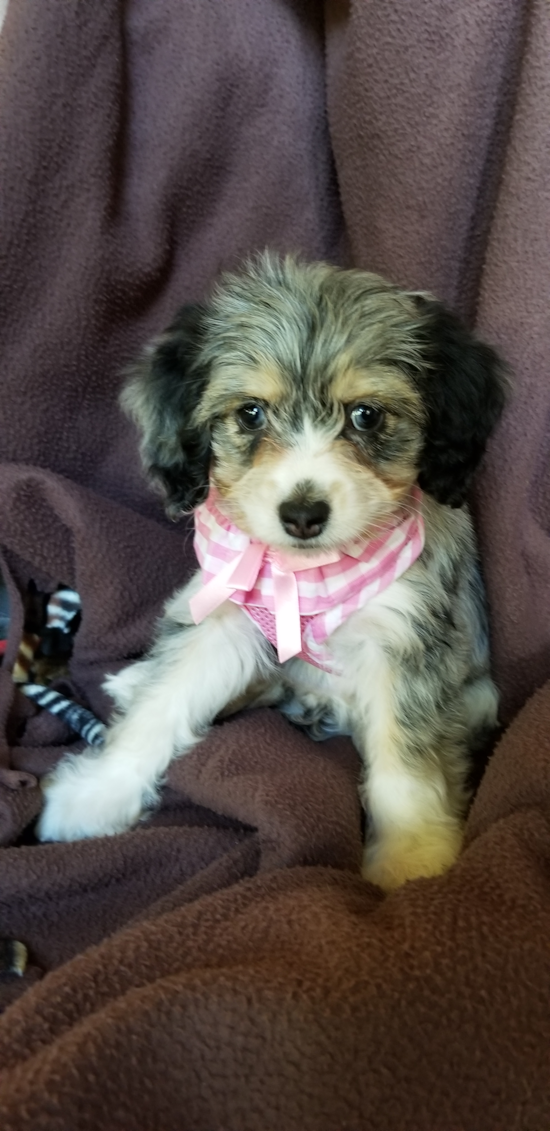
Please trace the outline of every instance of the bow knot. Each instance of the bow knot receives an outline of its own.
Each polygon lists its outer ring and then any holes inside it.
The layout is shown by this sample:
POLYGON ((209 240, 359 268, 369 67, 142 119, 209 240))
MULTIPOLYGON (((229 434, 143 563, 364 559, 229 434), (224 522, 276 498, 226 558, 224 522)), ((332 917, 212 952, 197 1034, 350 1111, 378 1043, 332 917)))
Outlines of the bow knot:
POLYGON ((253 589, 264 562, 268 560, 271 566, 278 659, 282 663, 300 653, 302 646, 298 588, 295 573, 340 561, 341 554, 335 551, 320 552, 316 554, 295 554, 274 550, 263 543, 250 541, 234 560, 229 562, 190 599, 190 607, 194 622, 198 624, 236 592, 248 593, 253 589))

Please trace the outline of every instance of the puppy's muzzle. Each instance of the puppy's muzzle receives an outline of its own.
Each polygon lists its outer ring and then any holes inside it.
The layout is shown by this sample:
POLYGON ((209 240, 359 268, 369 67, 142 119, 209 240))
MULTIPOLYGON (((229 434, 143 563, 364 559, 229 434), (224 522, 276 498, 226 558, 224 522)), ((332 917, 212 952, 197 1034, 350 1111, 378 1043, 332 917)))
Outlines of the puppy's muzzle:
POLYGON ((323 530, 329 518, 330 508, 327 502, 323 500, 311 502, 290 499, 283 502, 279 508, 279 515, 283 526, 287 534, 294 538, 305 540, 317 537, 323 530))

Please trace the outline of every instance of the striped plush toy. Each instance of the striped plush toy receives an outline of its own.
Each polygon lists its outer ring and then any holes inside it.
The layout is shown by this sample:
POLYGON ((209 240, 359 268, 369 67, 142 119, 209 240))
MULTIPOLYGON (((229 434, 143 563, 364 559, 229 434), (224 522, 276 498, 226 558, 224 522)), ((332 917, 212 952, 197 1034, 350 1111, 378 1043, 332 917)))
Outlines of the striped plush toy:
POLYGON ((23 692, 40 707, 45 709, 50 713, 63 720, 70 726, 71 730, 80 735, 90 745, 100 745, 104 742, 105 727, 90 711, 73 702, 52 689, 41 685, 28 683, 22 687, 23 692))
POLYGON ((13 680, 20 686, 22 691, 40 707, 66 722, 73 732, 80 735, 89 745, 101 745, 104 740, 105 727, 90 711, 62 695, 47 685, 53 680, 66 674, 68 661, 72 652, 73 640, 81 619, 81 602, 78 593, 65 586, 61 586, 49 597, 38 592, 32 582, 28 589, 25 627, 13 673, 13 680))

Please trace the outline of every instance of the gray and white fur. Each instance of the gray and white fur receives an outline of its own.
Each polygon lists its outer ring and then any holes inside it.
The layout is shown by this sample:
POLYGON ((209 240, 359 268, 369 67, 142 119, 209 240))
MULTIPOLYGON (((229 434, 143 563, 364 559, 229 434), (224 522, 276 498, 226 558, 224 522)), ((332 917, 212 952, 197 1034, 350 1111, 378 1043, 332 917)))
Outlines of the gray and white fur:
POLYGON ((148 348, 124 388, 123 405, 139 426, 144 467, 163 492, 167 512, 175 517, 196 507, 214 484, 220 509, 249 536, 290 553, 340 548, 355 539, 372 535, 405 505, 413 483, 422 487, 426 538, 423 553, 405 574, 339 627, 328 640, 339 674, 326 673, 297 658, 280 665, 270 644, 238 606, 228 600, 199 626, 193 625, 188 600, 201 583, 199 573, 169 601, 150 655, 106 682, 118 708, 102 750, 65 758, 47 782, 38 835, 46 841, 115 834, 134 824, 157 801, 159 785, 170 761, 196 746, 216 717, 245 702, 274 704, 317 737, 336 732, 350 733, 362 760, 361 796, 368 818, 363 874, 387 891, 415 877, 439 874, 454 862, 460 849, 472 754, 497 723, 497 694, 490 676, 484 596, 466 492, 504 403, 504 369, 493 349, 478 341, 430 295, 405 292, 375 275, 265 254, 236 274, 224 276, 208 303, 183 309, 165 333, 148 348))

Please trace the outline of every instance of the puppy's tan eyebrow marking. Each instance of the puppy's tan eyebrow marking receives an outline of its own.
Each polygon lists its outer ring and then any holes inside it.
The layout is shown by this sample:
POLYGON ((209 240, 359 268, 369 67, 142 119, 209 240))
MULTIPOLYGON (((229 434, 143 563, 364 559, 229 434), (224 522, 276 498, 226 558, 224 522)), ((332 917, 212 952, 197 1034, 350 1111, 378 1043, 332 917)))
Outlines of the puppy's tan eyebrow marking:
POLYGON ((415 416, 422 417, 422 404, 420 395, 406 378, 390 366, 374 365, 367 369, 351 368, 347 367, 337 371, 330 385, 330 392, 334 398, 344 404, 364 400, 379 403, 391 411, 392 407, 404 409, 415 416))
POLYGON ((224 365, 218 367, 213 375, 207 395, 211 395, 213 400, 219 400, 222 396, 232 399, 237 403, 247 399, 256 399, 273 404, 280 403, 289 394, 288 384, 285 380, 280 370, 276 365, 263 364, 257 368, 247 369, 240 366, 224 365))

